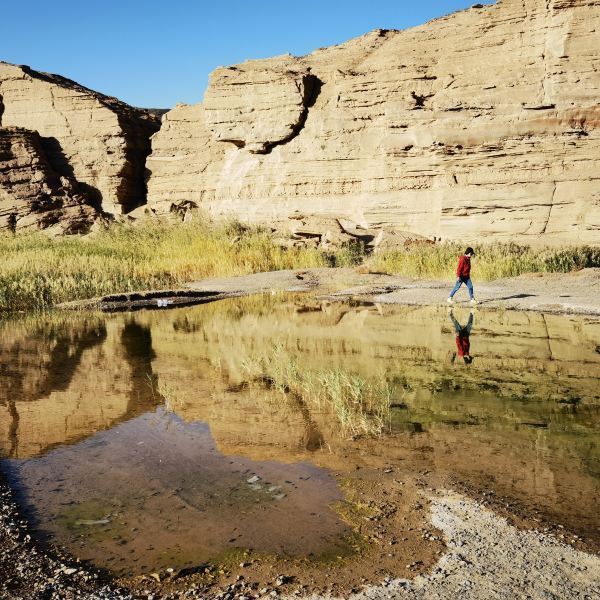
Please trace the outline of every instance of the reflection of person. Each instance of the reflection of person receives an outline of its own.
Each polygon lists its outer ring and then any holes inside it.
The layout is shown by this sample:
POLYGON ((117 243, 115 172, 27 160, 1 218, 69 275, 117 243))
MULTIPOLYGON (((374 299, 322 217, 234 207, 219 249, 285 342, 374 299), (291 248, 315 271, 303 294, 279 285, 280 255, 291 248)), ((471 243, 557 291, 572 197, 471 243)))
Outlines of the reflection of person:
MULTIPOLYGON (((470 341, 469 337, 471 332, 474 320, 474 312, 472 309, 466 326, 462 327, 455 317, 451 309, 450 311, 450 317, 453 323, 456 333, 456 341, 458 356, 463 358, 465 364, 470 364, 473 362, 473 358, 470 354, 470 341)), ((454 355, 451 362, 454 362, 455 355, 454 355)))
POLYGON ((447 302, 452 305, 454 295, 456 294, 463 283, 467 286, 471 303, 476 304, 472 282, 470 277, 471 267, 471 257, 475 256, 475 253, 472 247, 468 247, 463 255, 459 259, 458 265, 456 270, 457 280, 455 285, 448 298, 447 302))

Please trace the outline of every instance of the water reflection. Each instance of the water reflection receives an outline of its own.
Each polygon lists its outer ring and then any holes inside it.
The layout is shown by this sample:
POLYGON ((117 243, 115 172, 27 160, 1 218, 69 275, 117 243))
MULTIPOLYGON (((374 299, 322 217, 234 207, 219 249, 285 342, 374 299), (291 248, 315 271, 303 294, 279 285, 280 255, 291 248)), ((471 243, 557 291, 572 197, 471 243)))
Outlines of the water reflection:
MULTIPOLYGON (((234 300, 170 312, 139 312, 134 315, 64 316, 5 324, 2 331, 0 394, 0 452, 9 459, 2 464, 43 531, 58 536, 61 542, 96 548, 94 556, 110 556, 112 569, 140 566, 142 552, 149 552, 153 562, 170 561, 175 550, 183 563, 227 547, 224 528, 203 547, 180 532, 194 529, 189 519, 204 511, 216 523, 207 491, 198 481, 210 481, 235 499, 241 472, 270 463, 267 481, 278 487, 294 469, 313 469, 312 481, 327 481, 325 496, 308 486, 306 502, 315 502, 303 522, 310 532, 310 512, 328 515, 331 527, 315 546, 294 547, 289 538, 276 538, 267 526, 264 548, 310 553, 339 542, 345 531, 334 513, 325 508, 340 493, 323 468, 339 472, 394 460, 408 471, 430 472, 490 488, 552 515, 557 521, 598 537, 597 499, 599 490, 600 323, 591 319, 522 313, 477 313, 477 357, 456 379, 455 357, 470 358, 474 315, 428 308, 355 307, 298 299, 282 302, 267 298, 234 300), (394 387, 390 432, 381 438, 349 440, 341 436, 334 416, 326 410, 251 383, 247 364, 277 346, 284 349, 302 369, 342 369, 388 382, 394 387), (75 530, 73 522, 102 519, 110 514, 112 535, 75 530), (176 514, 166 527, 174 537, 152 543, 138 531, 160 531, 166 514, 176 514), (121 521, 130 535, 113 530, 121 521), (185 540, 176 548, 175 537, 185 540)), ((289 496, 287 519, 306 513, 289 496)))
MULTIPOLYGON (((456 339, 455 339, 458 357, 462 358, 467 365, 473 363, 473 358, 470 353, 470 336, 474 321, 474 309, 471 310, 466 324, 464 327, 459 323, 454 315, 453 311, 451 308, 449 315, 456 332, 456 339)), ((455 353, 452 358, 453 364, 456 357, 455 353)))
POLYGON ((237 549, 251 548, 257 551, 292 556, 325 553, 334 555, 347 552, 343 539, 349 529, 328 506, 342 496, 334 479, 324 471, 306 463, 287 464, 270 461, 253 461, 242 457, 230 458, 218 452, 206 423, 186 424, 176 416, 159 409, 130 420, 106 432, 96 434, 74 446, 65 446, 36 459, 11 462, 8 479, 25 493, 25 507, 38 518, 42 531, 67 543, 80 558, 91 560, 118 573, 145 572, 173 567, 181 568, 194 566, 237 549))

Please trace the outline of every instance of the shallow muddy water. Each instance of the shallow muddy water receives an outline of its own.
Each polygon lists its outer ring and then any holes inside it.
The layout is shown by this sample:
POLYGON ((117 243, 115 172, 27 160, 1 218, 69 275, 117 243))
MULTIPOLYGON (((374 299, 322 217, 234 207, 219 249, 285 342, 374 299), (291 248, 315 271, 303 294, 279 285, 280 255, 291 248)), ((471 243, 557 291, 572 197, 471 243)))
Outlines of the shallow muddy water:
MULTIPOLYGON (((527 313, 475 312, 468 332, 470 312, 457 309, 452 315, 441 309, 328 304, 302 297, 261 296, 183 309, 115 315, 55 315, 2 324, 0 398, 0 464, 40 536, 65 545, 74 555, 125 576, 216 561, 239 561, 244 552, 324 561, 351 556, 361 545, 355 522, 342 507, 352 505, 347 479, 362 472, 362 489, 393 478, 400 484, 411 479, 422 485, 464 484, 478 490, 489 490, 583 536, 594 545, 600 538, 600 520, 597 509, 600 487, 600 321, 527 313), (345 371, 376 382, 386 381, 392 391, 385 426, 379 438, 349 434, 333 411, 261 384, 256 360, 268 360, 276 347, 304 372, 345 371)), ((410 522, 414 498, 406 491, 397 509, 410 522)))

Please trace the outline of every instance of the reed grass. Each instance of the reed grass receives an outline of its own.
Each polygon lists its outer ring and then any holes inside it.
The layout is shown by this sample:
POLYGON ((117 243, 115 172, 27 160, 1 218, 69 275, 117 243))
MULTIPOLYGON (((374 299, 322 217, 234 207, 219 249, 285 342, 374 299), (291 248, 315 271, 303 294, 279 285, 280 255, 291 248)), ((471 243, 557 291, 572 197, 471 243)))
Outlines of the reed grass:
MULTIPOLYGON (((453 276, 457 258, 465 249, 457 244, 425 245, 415 244, 399 251, 389 251, 366 257, 363 246, 347 245, 333 252, 310 248, 283 248, 277 245, 270 234, 258 227, 246 227, 235 221, 216 224, 201 218, 188 224, 156 221, 133 225, 114 225, 91 236, 51 238, 42 233, 35 233, 0 236, 0 313, 11 311, 44 310, 66 301, 85 299, 111 293, 174 287, 186 282, 211 277, 230 276, 285 269, 345 266, 353 266, 366 260, 370 270, 419 277, 448 278, 453 276)), ((585 246, 559 249, 534 249, 525 246, 495 243, 479 247, 473 265, 477 279, 486 280, 515 276, 528 272, 567 272, 589 267, 600 267, 600 249, 585 246)))
POLYGON ((207 222, 177 223, 152 222, 142 225, 115 225, 92 236, 53 238, 37 233, 0 236, 0 311, 39 310, 48 308, 62 302, 95 297, 110 293, 165 288, 208 277, 241 275, 256 272, 284 269, 322 267, 344 264, 350 259, 342 253, 338 256, 315 249, 282 248, 275 244, 269 234, 259 228, 248 228, 233 222, 214 225, 207 222))
MULTIPOLYGON (((472 260, 474 274, 481 280, 490 280, 517 276, 525 273, 554 272, 565 273, 591 267, 600 267, 600 247, 577 246, 562 248, 533 248, 510 243, 491 243, 476 248, 476 257, 472 260)), ((440 245, 414 244, 402 250, 378 253, 367 259, 370 270, 388 273, 427 278, 453 278, 457 259, 465 251, 463 245, 449 243, 440 245)))
POLYGON ((390 407, 393 390, 386 381, 376 379, 368 380, 362 376, 339 368, 318 370, 307 369, 300 366, 295 358, 291 356, 281 347, 275 347, 271 353, 243 366, 254 377, 281 392, 284 397, 293 397, 320 411, 327 411, 334 415, 338 422, 343 435, 378 435, 390 427, 390 407))

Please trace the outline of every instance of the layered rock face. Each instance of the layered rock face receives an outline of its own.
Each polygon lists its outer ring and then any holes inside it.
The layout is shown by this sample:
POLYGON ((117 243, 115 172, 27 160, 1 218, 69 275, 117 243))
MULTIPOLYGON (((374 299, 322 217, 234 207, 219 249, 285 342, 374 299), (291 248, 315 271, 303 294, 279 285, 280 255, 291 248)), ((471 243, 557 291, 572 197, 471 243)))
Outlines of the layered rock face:
POLYGON ((38 132, 49 162, 59 175, 76 179, 88 202, 108 213, 119 214, 129 211, 145 202, 145 185, 144 181, 145 159, 150 150, 149 138, 159 127, 159 118, 150 112, 133 108, 123 103, 83 87, 65 78, 35 71, 25 66, 18 66, 0 62, 0 127, 19 127, 38 132))
POLYGON ((27 228, 42 229, 52 228, 56 233, 77 233, 88 230, 98 215, 96 210, 85 203, 86 199, 80 192, 75 181, 67 177, 60 177, 51 167, 44 151, 40 137, 37 133, 21 128, 0 128, 0 230, 10 230, 14 231, 27 228))
MULTIPOLYGON (((158 209, 170 210, 170 200, 176 201, 183 200, 200 203, 204 192, 203 185, 207 184, 205 173, 210 172, 221 164, 227 149, 224 144, 211 146, 212 136, 205 124, 204 108, 200 105, 191 106, 179 105, 162 116, 161 131, 153 136, 152 143, 153 151, 147 160, 147 169, 152 175, 148 182, 150 195, 155 198, 163 198, 168 201, 159 204, 158 209)), ((218 185, 215 170, 212 186, 218 185)), ((156 202, 150 202, 149 207, 156 208, 156 202)), ((211 194, 216 195, 217 191, 213 186, 211 194)))
POLYGON ((301 216, 341 217, 366 228, 387 228, 432 237, 473 242, 507 240, 547 244, 600 243, 600 47, 600 6, 596 0, 500 0, 496 5, 472 8, 407 31, 376 31, 355 40, 301 57, 284 56, 216 70, 212 76, 203 107, 178 107, 166 115, 163 128, 153 137, 153 151, 149 161, 149 205, 159 212, 167 212, 174 201, 193 201, 214 214, 233 214, 244 220, 279 223, 301 216))

